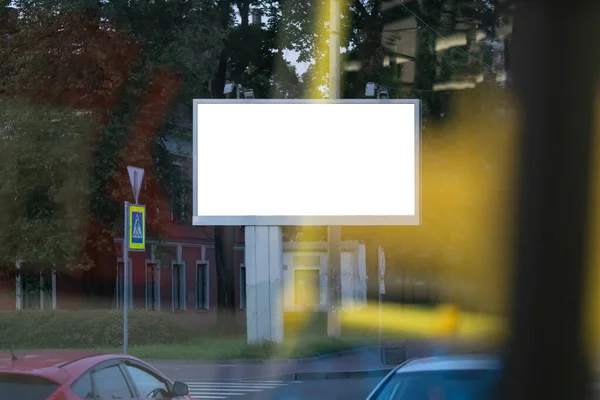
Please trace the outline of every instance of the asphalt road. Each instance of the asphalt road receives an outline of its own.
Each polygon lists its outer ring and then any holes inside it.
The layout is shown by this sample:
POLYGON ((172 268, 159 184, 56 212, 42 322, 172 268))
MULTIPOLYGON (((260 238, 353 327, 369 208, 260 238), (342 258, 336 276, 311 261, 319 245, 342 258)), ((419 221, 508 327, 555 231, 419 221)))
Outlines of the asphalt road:
MULTIPOLYGON (((364 400, 377 384, 381 378, 362 379, 315 380, 300 382, 301 381, 249 380, 225 381, 187 381, 190 388, 190 394, 197 400, 213 399, 222 400, 228 399, 245 400, 315 400, 320 399, 337 400, 364 400)), ((590 400, 600 399, 600 383, 592 384, 590 400)))
POLYGON ((339 400, 364 400, 380 380, 379 378, 363 379, 315 380, 302 382, 295 381, 186 381, 190 388, 190 395, 198 400, 211 399, 264 400, 313 400, 318 399, 339 400))

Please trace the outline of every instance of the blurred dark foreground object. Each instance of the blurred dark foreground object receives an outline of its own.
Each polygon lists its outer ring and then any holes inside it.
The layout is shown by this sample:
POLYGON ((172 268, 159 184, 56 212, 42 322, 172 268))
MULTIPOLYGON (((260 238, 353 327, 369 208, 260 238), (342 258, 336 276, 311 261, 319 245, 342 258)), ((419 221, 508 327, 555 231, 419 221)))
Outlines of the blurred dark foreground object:
POLYGON ((507 400, 579 400, 587 398, 590 370, 584 347, 583 332, 587 237, 590 219, 588 215, 591 171, 594 145, 593 123, 596 98, 598 64, 600 53, 600 2, 575 0, 564 2, 523 0, 516 3, 512 44, 509 50, 509 73, 514 75, 514 84, 522 117, 520 130, 515 242, 512 307, 510 318, 511 336, 508 342, 503 398, 507 400))

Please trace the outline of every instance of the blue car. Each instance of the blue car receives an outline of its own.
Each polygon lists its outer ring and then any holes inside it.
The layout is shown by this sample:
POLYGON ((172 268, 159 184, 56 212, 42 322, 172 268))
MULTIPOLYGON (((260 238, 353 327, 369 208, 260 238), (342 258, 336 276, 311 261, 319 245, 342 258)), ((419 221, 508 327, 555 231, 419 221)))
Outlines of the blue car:
POLYGON ((497 357, 489 356, 474 356, 444 356, 409 360, 395 368, 383 379, 368 397, 367 400, 492 400, 499 397, 500 361, 497 357))

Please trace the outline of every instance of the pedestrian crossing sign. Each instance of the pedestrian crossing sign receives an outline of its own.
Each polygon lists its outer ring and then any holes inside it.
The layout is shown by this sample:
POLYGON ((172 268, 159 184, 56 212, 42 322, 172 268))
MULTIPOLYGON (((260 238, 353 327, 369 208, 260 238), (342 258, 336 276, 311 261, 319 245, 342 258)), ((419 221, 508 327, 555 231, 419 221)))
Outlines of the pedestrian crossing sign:
POLYGON ((137 205, 129 205, 129 212, 128 231, 129 235, 129 250, 134 251, 145 251, 145 243, 146 239, 145 230, 145 206, 137 205))

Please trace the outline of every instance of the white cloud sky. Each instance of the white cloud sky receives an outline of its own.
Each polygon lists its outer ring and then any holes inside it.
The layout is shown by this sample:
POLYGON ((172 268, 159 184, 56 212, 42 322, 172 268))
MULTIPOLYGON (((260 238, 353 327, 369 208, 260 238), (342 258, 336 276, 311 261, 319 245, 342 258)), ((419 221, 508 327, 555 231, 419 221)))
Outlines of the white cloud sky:
MULTIPOLYGON (((298 52, 288 50, 284 50, 284 56, 286 60, 296 67, 296 70, 299 76, 305 73, 307 69, 310 64, 308 63, 298 63, 297 60, 299 55, 298 52)), ((241 23, 241 19, 239 13, 236 7, 236 22, 237 24, 241 23)), ((263 15, 262 20, 263 24, 268 22, 268 18, 263 15)))
POLYGON ((297 60, 299 53, 294 51, 286 50, 284 50, 284 55, 285 59, 289 61, 290 63, 296 67, 296 70, 299 76, 300 76, 305 73, 307 69, 310 64, 305 62, 303 63, 298 63, 297 60))

